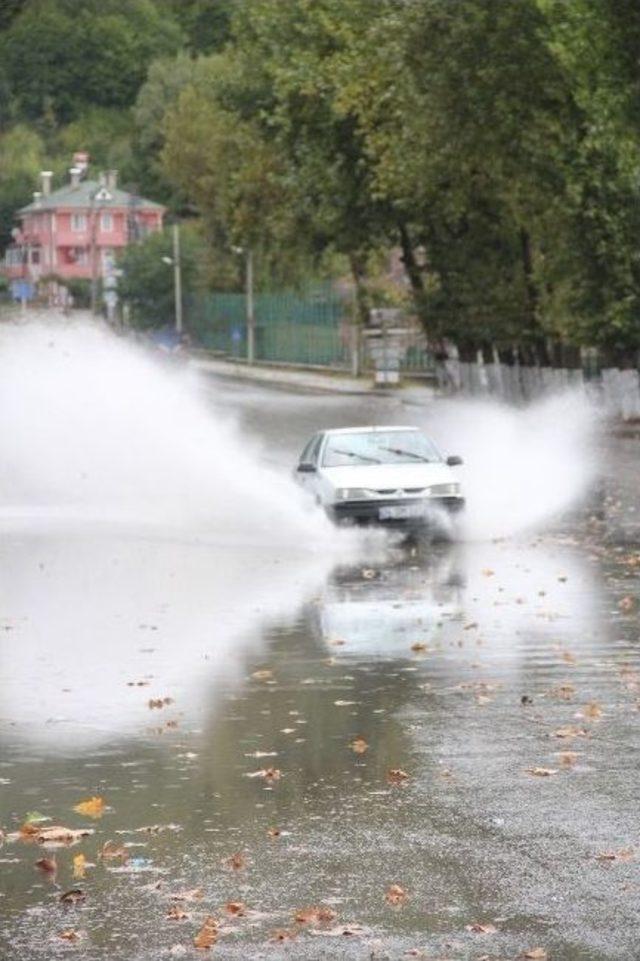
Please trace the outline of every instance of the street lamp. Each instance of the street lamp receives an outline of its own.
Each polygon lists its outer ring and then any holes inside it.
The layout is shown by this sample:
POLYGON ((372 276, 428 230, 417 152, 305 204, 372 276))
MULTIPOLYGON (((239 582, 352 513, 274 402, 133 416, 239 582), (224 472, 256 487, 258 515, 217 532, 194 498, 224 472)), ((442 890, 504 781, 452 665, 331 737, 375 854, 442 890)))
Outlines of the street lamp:
POLYGON ((181 335, 183 331, 182 277, 179 224, 175 223, 172 228, 173 242, 173 257, 165 256, 161 258, 164 263, 174 268, 174 293, 175 315, 175 329, 177 334, 181 335))
POLYGON ((237 254, 241 255, 246 254, 245 288, 246 306, 247 350, 247 364, 253 364, 255 360, 255 322, 254 299, 253 257, 252 250, 237 246, 232 246, 232 251, 237 254))

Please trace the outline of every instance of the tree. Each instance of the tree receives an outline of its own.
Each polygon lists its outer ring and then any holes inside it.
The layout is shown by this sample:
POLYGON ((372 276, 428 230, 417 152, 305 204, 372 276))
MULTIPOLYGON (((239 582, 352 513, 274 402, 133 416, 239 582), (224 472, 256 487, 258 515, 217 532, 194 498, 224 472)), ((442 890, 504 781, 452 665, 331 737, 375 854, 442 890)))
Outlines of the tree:
POLYGON ((58 124, 73 120, 88 106, 124 108, 132 104, 151 60, 174 53, 180 45, 181 33, 176 23, 162 14, 152 0, 90 0, 79 5, 73 0, 33 0, 18 13, 0 39, 0 60, 3 74, 10 90, 15 114, 22 119, 38 120, 50 114, 58 124))
MULTIPOLYGON (((175 311, 174 273, 172 267, 162 259, 174 257, 171 232, 153 233, 141 243, 126 247, 118 263, 123 272, 119 287, 119 293, 122 300, 131 307, 131 324, 142 329, 162 327, 173 323, 175 311)), ((183 227, 181 231, 181 262, 183 295, 186 301, 198 286, 199 265, 203 250, 202 240, 195 229, 183 227)))
POLYGON ((230 39, 232 14, 238 0, 170 0, 168 5, 181 26, 187 38, 187 45, 189 50, 196 53, 208 53, 219 51, 230 39))
POLYGON ((44 144, 41 137, 26 125, 17 125, 0 136, 0 247, 5 247, 11 240, 11 231, 16 224, 15 215, 17 210, 31 201, 38 182, 38 175, 43 166, 44 144))

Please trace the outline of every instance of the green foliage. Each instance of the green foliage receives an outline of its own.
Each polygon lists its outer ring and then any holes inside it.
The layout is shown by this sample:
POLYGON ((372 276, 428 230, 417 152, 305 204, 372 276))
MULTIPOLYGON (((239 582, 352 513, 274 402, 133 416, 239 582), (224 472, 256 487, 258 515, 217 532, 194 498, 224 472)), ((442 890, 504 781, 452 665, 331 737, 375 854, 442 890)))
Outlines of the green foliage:
POLYGON ((230 38, 230 34, 232 14, 238 0, 169 0, 168 6, 180 24, 187 38, 187 45, 189 50, 196 53, 210 53, 221 49, 230 38))
MULTIPOLYGON (((97 165, 120 168, 124 180, 185 215, 199 214, 208 254, 199 253, 200 277, 225 290, 242 285, 242 260, 230 250, 234 245, 253 250, 259 286, 294 285, 331 265, 338 273, 347 263, 355 283, 359 313, 363 319, 372 303, 401 301, 407 294, 430 335, 455 339, 465 349, 515 346, 542 359, 548 340, 603 346, 628 353, 640 348, 640 72, 640 6, 633 0, 150 0, 6 0, 0 14, 0 240, 8 240, 12 211, 30 198, 40 165, 61 172, 74 149, 88 149, 97 165), (381 278, 380 262, 400 248, 409 286, 392 292, 381 278)), ((165 321, 171 315, 172 277, 150 241, 131 251, 132 301, 140 323, 153 323, 156 302, 165 321)))
POLYGON ((72 0, 31 0, 15 18, 0 39, 0 60, 15 114, 24 119, 67 122, 77 117, 87 107, 127 107, 132 104, 150 63, 156 57, 171 54, 180 47, 181 33, 176 23, 165 17, 151 0, 93 0, 79 4, 72 0))
POLYGON ((5 246, 11 241, 11 231, 15 225, 15 211, 30 202, 37 183, 37 179, 44 162, 44 145, 41 137, 26 125, 17 125, 0 136, 0 246, 5 246))
POLYGON ((72 278, 62 281, 73 298, 73 304, 75 308, 79 308, 88 309, 91 304, 91 281, 80 278, 72 278))
MULTIPOLYGON (((122 300, 130 305, 132 325, 141 328, 161 327, 173 322, 175 306, 174 291, 174 269, 163 258, 173 258, 172 232, 167 229, 164 233, 153 233, 141 243, 127 247, 120 258, 119 266, 123 271, 119 286, 119 293, 122 300)), ((199 267, 203 254, 203 245, 196 229, 182 227, 181 232, 181 259, 183 295, 185 302, 198 286, 199 267)))

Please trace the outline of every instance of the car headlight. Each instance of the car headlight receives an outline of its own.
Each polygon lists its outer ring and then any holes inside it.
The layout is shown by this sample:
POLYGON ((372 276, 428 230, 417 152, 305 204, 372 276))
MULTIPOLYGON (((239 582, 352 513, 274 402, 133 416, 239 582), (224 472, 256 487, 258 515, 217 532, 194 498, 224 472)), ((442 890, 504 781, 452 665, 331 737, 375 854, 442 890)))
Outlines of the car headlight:
POLYGON ((460 483, 450 483, 448 484, 442 484, 434 485, 429 488, 429 492, 431 496, 458 496, 460 493, 460 483))
POLYGON ((341 500, 356 500, 367 499, 371 496, 368 491, 364 489, 354 488, 338 488, 336 491, 336 499, 341 500))

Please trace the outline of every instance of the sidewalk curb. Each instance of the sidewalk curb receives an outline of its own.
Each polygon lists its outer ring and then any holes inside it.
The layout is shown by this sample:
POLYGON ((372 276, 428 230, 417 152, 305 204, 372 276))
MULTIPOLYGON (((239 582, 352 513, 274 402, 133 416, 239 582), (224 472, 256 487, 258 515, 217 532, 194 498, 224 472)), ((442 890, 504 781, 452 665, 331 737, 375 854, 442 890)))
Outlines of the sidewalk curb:
POLYGON ((337 372, 314 370, 305 371, 298 369, 293 370, 272 365, 263 367, 257 365, 250 367, 243 364, 191 355, 190 360, 191 365, 202 372, 233 380, 240 380, 268 385, 277 388, 291 388, 306 391, 357 396, 381 396, 388 397, 397 396, 395 391, 377 388, 363 379, 362 381, 337 372))

